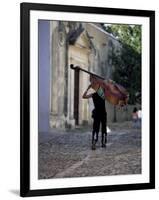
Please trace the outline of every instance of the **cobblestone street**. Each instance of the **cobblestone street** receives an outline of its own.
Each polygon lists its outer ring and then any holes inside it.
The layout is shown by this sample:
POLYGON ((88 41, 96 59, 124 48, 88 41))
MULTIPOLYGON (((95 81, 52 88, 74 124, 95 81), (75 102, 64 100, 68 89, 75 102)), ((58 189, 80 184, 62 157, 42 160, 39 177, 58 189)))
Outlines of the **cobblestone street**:
POLYGON ((111 131, 108 135, 108 140, 106 148, 101 148, 101 136, 99 133, 99 140, 96 146, 96 150, 92 151, 91 148, 91 129, 86 129, 78 128, 74 130, 65 131, 61 131, 53 130, 49 133, 39 133, 39 179, 50 178, 74 177, 97 176, 117 175, 132 174, 141 174, 141 129, 133 129, 131 126, 131 122, 127 122, 123 124, 117 124, 117 123, 108 125, 111 131))

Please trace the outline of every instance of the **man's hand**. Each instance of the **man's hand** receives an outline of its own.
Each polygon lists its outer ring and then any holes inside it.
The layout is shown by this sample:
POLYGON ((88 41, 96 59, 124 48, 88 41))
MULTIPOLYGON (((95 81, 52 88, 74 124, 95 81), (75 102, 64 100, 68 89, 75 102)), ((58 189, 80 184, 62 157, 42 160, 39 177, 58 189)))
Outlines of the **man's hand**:
POLYGON ((93 87, 92 86, 91 84, 90 84, 84 93, 82 97, 86 99, 91 98, 93 94, 94 93, 88 94, 87 95, 88 90, 93 87))

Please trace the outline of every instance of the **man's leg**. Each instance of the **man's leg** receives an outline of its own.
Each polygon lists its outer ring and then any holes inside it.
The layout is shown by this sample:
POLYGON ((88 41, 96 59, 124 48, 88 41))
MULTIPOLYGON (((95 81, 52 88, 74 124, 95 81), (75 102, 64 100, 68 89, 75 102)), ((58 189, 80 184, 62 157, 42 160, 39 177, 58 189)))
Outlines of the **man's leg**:
POLYGON ((96 145, 95 147, 97 140, 98 142, 98 136, 99 130, 100 122, 98 118, 94 118, 93 126, 92 137, 92 150, 95 150, 96 149, 96 145), (95 140, 95 136, 96 134, 96 138, 95 140))
POLYGON ((102 132, 102 147, 106 147, 106 134, 102 132))
POLYGON ((107 115, 106 114, 104 115, 103 116, 101 121, 102 125, 102 147, 106 147, 107 139, 107 115))
POLYGON ((96 132, 96 136, 95 143, 99 142, 98 141, 98 138, 99 132, 96 132))
POLYGON ((93 129, 92 134, 92 150, 95 150, 96 148, 95 144, 95 140, 94 135, 95 137, 95 131, 93 129))

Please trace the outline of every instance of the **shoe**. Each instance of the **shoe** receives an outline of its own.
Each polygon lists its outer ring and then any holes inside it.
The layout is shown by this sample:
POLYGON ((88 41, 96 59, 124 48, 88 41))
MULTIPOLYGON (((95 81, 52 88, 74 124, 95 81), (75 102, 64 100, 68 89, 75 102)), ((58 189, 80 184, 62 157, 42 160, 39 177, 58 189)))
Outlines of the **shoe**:
POLYGON ((105 148, 106 146, 106 144, 102 144, 102 148, 105 148))
POLYGON ((96 148, 95 144, 92 144, 92 150, 96 150, 96 148))

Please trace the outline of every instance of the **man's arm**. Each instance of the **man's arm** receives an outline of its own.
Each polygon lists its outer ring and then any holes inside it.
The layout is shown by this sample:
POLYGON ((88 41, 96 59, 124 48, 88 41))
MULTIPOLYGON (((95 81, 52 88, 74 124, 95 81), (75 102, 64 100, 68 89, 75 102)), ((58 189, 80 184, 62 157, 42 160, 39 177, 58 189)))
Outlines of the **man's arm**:
POLYGON ((94 93, 87 94, 88 90, 92 87, 91 86, 90 84, 84 93, 82 97, 82 98, 86 99, 91 98, 94 93))

